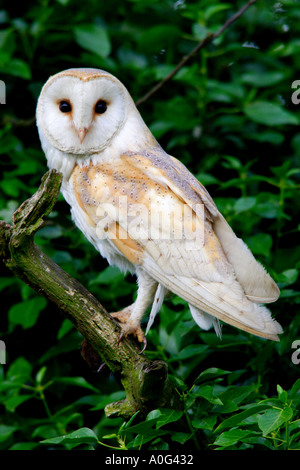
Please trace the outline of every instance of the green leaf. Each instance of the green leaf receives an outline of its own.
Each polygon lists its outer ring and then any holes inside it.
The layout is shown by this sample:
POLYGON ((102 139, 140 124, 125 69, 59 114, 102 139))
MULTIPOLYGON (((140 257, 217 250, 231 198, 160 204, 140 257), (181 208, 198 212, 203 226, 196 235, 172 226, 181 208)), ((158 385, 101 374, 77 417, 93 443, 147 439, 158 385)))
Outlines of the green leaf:
POLYGON ((157 411, 159 411, 159 413, 158 418, 156 424, 156 428, 158 429, 163 426, 167 425, 169 423, 177 421, 182 417, 183 413, 182 411, 170 409, 162 409, 157 411))
POLYGON ((68 5, 68 3, 72 0, 56 0, 57 2, 64 6, 68 5))
POLYGON ((290 396, 293 400, 295 398, 298 393, 299 395, 300 389, 300 377, 293 385, 290 392, 290 396))
POLYGON ((8 425, 0 424, 0 442, 4 442, 6 440, 10 437, 11 437, 14 432, 18 430, 18 427, 16 426, 12 426, 8 425))
POLYGON ((200 345, 191 345, 187 346, 181 350, 178 354, 172 357, 171 360, 172 362, 175 361, 183 360, 191 357, 200 355, 208 349, 208 345, 204 345, 202 344, 200 345))
POLYGON ((283 286, 281 287, 285 287, 289 285, 294 284, 297 280, 299 273, 300 272, 296 269, 293 268, 289 269, 288 269, 279 274, 278 273, 277 281, 283 286))
POLYGON ((13 413, 17 407, 28 400, 33 398, 33 395, 25 394, 27 395, 19 395, 13 396, 9 398, 4 402, 6 410, 7 410, 13 413))
POLYGON ((264 437, 271 432, 277 429, 292 418, 293 414, 293 410, 289 407, 285 407, 287 408, 281 409, 274 408, 267 411, 263 414, 258 416, 258 425, 262 432, 264 437))
POLYGON ((61 237, 63 233, 62 229, 63 228, 57 225, 55 226, 45 226, 41 228, 38 232, 38 236, 44 238, 52 239, 61 237))
POLYGON ((273 241, 272 242, 272 238, 269 234, 259 233, 247 239, 247 244, 250 249, 254 254, 259 255, 269 256, 273 241))
MULTIPOLYGON (((5 136, 1 137, 1 142, 0 153, 1 155, 16 149, 18 147, 20 147, 20 142, 18 138, 16 136, 12 135, 3 135, 5 136)), ((1 185, 2 187, 3 182, 2 180, 1 185)))
POLYGON ((142 445, 143 445, 152 440, 156 440, 157 438, 162 436, 168 434, 168 431, 164 431, 155 429, 151 429, 153 430, 148 430, 137 435, 132 441, 128 442, 127 447, 129 449, 140 449, 142 445))
MULTIPOLYGON (((0 218, 4 220, 5 222, 10 223, 11 223, 14 212, 15 212, 19 205, 17 202, 13 200, 9 200, 7 203, 6 207, 0 209, 0 218)), ((2 283, 0 278, 0 291, 2 288, 2 283)), ((15 282, 15 278, 11 278, 12 283, 15 282)))
POLYGON ((242 439, 242 442, 244 442, 248 444, 254 445, 254 448, 261 449, 262 449, 261 446, 264 446, 271 450, 274 450, 274 448, 273 444, 269 439, 262 437, 261 433, 255 432, 253 432, 253 434, 249 436, 242 439), (259 446, 260 447, 255 447, 255 445, 259 446))
POLYGON ((105 268, 101 273, 92 280, 89 282, 89 286, 95 285, 96 284, 111 285, 111 283, 117 283, 121 281, 124 277, 124 275, 117 267, 113 266, 108 266, 110 267, 105 268))
POLYGON ((157 429, 156 425, 161 416, 161 426, 167 423, 167 414, 171 420, 178 416, 172 414, 172 409, 170 413, 166 412, 166 416, 161 410, 157 409, 151 411, 147 416, 145 421, 121 430, 125 435, 135 433, 137 434, 135 438, 127 444, 127 449, 134 448, 139 448, 143 444, 159 437, 168 433, 169 431, 157 429))
POLYGON ((237 413, 221 422, 219 426, 215 429, 215 432, 219 432, 224 429, 236 427, 236 426, 242 424, 245 419, 258 413, 268 408, 268 405, 252 405, 251 407, 239 413, 237 413))
POLYGON ((266 101, 257 101, 252 103, 248 104, 244 107, 244 111, 247 117, 256 122, 262 124, 269 126, 284 125, 290 124, 293 125, 298 125, 299 121, 298 117, 285 109, 279 105, 266 101))
POLYGON ((230 9, 232 8, 232 4, 228 3, 222 3, 224 4, 219 3, 219 4, 208 7, 204 10, 204 17, 207 22, 212 16, 213 16, 221 11, 230 9))
POLYGON ((222 447, 228 447, 233 445, 237 442, 250 435, 253 434, 253 431, 235 428, 228 431, 224 431, 221 435, 217 437, 213 444, 222 447))
POLYGON ((204 399, 213 404, 219 405, 223 405, 223 401, 217 396, 216 395, 213 386, 209 385, 203 385, 197 390, 193 390, 193 394, 198 397, 204 398, 204 399))
POLYGON ((19 442, 14 444, 8 449, 11 450, 32 450, 38 446, 38 443, 34 442, 19 442))
POLYGON ((283 133, 272 131, 274 130, 267 130, 258 134, 259 133, 255 133, 251 134, 251 139, 257 140, 259 142, 266 142, 275 145, 279 145, 283 143, 284 139, 285 138, 283 133))
POLYGON ((272 86, 285 79, 287 73, 280 71, 276 71, 264 72, 255 70, 250 72, 244 73, 241 78, 241 81, 250 85, 253 87, 265 87, 272 86))
POLYGON ((219 184, 219 180, 214 176, 206 173, 199 173, 196 175, 198 180, 205 186, 207 186, 213 184, 219 184))
POLYGON ((35 379, 37 384, 41 384, 45 375, 47 368, 48 367, 44 366, 37 372, 35 379))
POLYGON ((0 277, 0 291, 1 291, 7 287, 14 285, 16 281, 14 277, 0 277))
POLYGON ((27 378, 29 378, 31 374, 32 370, 32 366, 24 357, 20 356, 10 365, 10 366, 7 373, 7 378, 10 379, 21 376, 27 378))
POLYGON ((173 432, 171 436, 172 441, 177 442, 183 445, 184 444, 192 437, 192 433, 178 432, 173 432))
POLYGON ((11 59, 8 67, 0 67, 0 72, 4 74, 7 74, 19 77, 19 78, 29 80, 31 79, 31 71, 27 63, 19 59, 11 59))
POLYGON ((194 428, 199 429, 207 429, 212 430, 216 423, 217 419, 217 415, 211 415, 201 418, 195 418, 192 420, 192 424, 194 428))
POLYGON ((231 372, 216 368, 209 368, 201 373, 195 380, 194 383, 197 384, 201 383, 205 381, 214 379, 221 376, 230 374, 231 372))
POLYGON ((57 336, 57 340, 59 340, 63 338, 69 331, 73 330, 74 326, 72 322, 68 319, 65 319, 62 323, 62 324, 58 331, 57 336))
POLYGON ((47 300, 43 297, 34 297, 32 299, 17 303, 13 305, 10 309, 8 313, 8 318, 13 328, 16 325, 21 325, 24 329, 31 328, 35 324, 40 313, 47 305, 47 300))
POLYGON ((84 443, 98 443, 98 439, 95 433, 90 428, 83 427, 71 433, 67 434, 58 437, 47 439, 40 442, 43 444, 73 444, 78 445, 84 443))
POLYGON ((243 197, 239 199, 238 199, 234 205, 234 211, 238 213, 246 211, 254 207, 256 203, 256 197, 243 197))
POLYGON ((76 26, 74 29, 75 41, 83 48, 89 51, 98 55, 103 58, 109 57, 111 50, 111 45, 109 37, 106 30, 102 27, 97 25, 89 24, 87 25, 76 26))
POLYGON ((208 88, 208 97, 209 101, 232 102, 238 99, 242 99, 244 95, 244 88, 240 84, 236 83, 228 83, 215 80, 209 80, 207 84, 208 88))
POLYGON ((228 155, 223 157, 224 161, 222 164, 225 168, 232 168, 239 171, 240 170, 242 169, 242 165, 240 160, 237 158, 230 155, 228 155))
POLYGON ((20 191, 24 189, 24 185, 21 180, 20 180, 16 178, 9 178, 9 179, 1 181, 1 189, 9 196, 13 198, 17 198, 19 196, 20 192, 20 191))
POLYGON ((286 391, 282 389, 283 388, 279 385, 277 385, 277 390, 279 399, 284 403, 287 403, 287 399, 288 395, 286 391))
POLYGON ((74 386, 82 387, 84 388, 89 389, 97 393, 99 393, 99 390, 95 387, 94 387, 90 384, 82 377, 58 377, 52 380, 56 381, 54 382, 66 384, 74 386))

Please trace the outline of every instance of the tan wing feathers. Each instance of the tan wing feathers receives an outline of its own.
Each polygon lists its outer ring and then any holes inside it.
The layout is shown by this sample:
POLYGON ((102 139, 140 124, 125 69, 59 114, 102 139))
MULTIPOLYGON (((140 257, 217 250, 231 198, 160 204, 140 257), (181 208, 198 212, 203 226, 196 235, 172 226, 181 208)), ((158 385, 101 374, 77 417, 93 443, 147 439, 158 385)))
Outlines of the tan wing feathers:
POLYGON ((181 162, 167 154, 162 150, 155 149, 155 153, 147 152, 132 153, 128 152, 122 155, 121 159, 125 161, 132 166, 139 169, 151 179, 171 189, 173 193, 185 203, 192 206, 196 204, 204 204, 209 218, 218 214, 218 210, 210 196, 206 190, 201 184, 187 169, 181 162))
POLYGON ((267 303, 276 301, 280 294, 280 292, 276 284, 263 267, 255 258, 245 243, 237 237, 221 214, 219 214, 214 223, 214 230, 222 245, 224 252, 234 268, 238 280, 242 286, 248 298, 255 302, 267 303))
POLYGON ((106 231, 111 241, 115 246, 129 261, 135 265, 140 265, 143 263, 144 255, 144 251, 141 245, 130 237, 128 234, 118 222, 110 224, 106 231))
MULTIPOLYGON (((227 257, 233 266, 238 280, 243 287, 248 298, 256 302, 267 303, 276 301, 280 294, 279 290, 276 284, 268 274, 260 263, 256 260, 251 252, 244 242, 235 235, 233 231, 219 211, 213 212, 212 207, 216 207, 214 202, 203 186, 196 178, 192 178, 191 183, 192 187, 201 197, 211 212, 214 216, 213 228, 221 243, 224 251, 227 257)), ((184 173, 188 171, 181 162, 172 157, 173 161, 184 173)))
POLYGON ((225 254, 233 267, 237 278, 249 299, 255 302, 267 303, 276 301, 280 294, 279 290, 276 284, 263 267, 255 258, 244 242, 235 235, 233 231, 224 218, 220 213, 210 195, 204 187, 187 169, 184 165, 175 158, 165 154, 161 155, 154 155, 148 152, 145 154, 127 154, 123 156, 129 163, 142 169, 147 161, 155 161, 155 168, 153 169, 152 165, 146 165, 148 173, 151 172, 153 178, 159 178, 160 182, 167 184, 174 193, 190 204, 203 203, 206 209, 205 213, 208 218, 213 221, 213 228, 217 236, 220 241, 225 254), (187 185, 192 191, 187 189, 187 185), (176 172, 177 176, 173 176, 176 172))

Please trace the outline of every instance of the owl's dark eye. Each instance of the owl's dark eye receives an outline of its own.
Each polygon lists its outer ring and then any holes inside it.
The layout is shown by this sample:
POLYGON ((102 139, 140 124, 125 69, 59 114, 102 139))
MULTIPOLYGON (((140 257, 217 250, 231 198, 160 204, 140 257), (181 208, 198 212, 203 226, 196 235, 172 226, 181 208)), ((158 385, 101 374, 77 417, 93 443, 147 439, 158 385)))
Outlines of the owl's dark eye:
POLYGON ((59 103, 59 108, 61 112, 66 113, 71 112, 72 110, 71 104, 67 101, 63 100, 59 103))
POLYGON ((100 100, 96 103, 95 107, 95 111, 97 114, 101 114, 105 113, 105 112, 107 109, 107 104, 104 100, 100 100))

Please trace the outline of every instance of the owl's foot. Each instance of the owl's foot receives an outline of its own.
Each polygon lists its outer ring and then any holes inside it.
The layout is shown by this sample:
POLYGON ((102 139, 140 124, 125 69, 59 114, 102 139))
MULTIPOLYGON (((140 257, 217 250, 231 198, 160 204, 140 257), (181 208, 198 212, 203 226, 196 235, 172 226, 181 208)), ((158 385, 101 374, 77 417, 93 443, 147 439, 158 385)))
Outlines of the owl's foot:
POLYGON ((147 346, 147 341, 145 337, 144 333, 139 325, 133 324, 130 320, 130 309, 128 308, 119 312, 115 312, 110 315, 119 322, 121 327, 121 333, 118 341, 118 345, 124 336, 125 338, 129 335, 133 335, 138 341, 144 345, 142 350, 141 350, 140 354, 143 353, 147 346))
POLYGON ((110 315, 120 323, 122 323, 122 324, 127 322, 130 316, 130 308, 128 307, 118 312, 110 313, 110 315))

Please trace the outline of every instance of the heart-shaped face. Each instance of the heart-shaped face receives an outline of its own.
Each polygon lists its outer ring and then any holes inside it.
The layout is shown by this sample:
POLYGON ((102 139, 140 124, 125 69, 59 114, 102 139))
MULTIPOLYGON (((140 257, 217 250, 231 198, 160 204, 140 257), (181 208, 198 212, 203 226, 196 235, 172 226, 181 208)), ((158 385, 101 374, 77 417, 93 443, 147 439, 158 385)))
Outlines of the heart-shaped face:
POLYGON ((103 71, 94 69, 72 69, 57 74, 49 79, 44 86, 40 95, 37 108, 37 119, 38 127, 43 133, 47 140, 57 149, 64 152, 77 155, 90 155, 98 152, 106 148, 124 125, 128 112, 130 97, 125 87, 113 76, 103 71))

